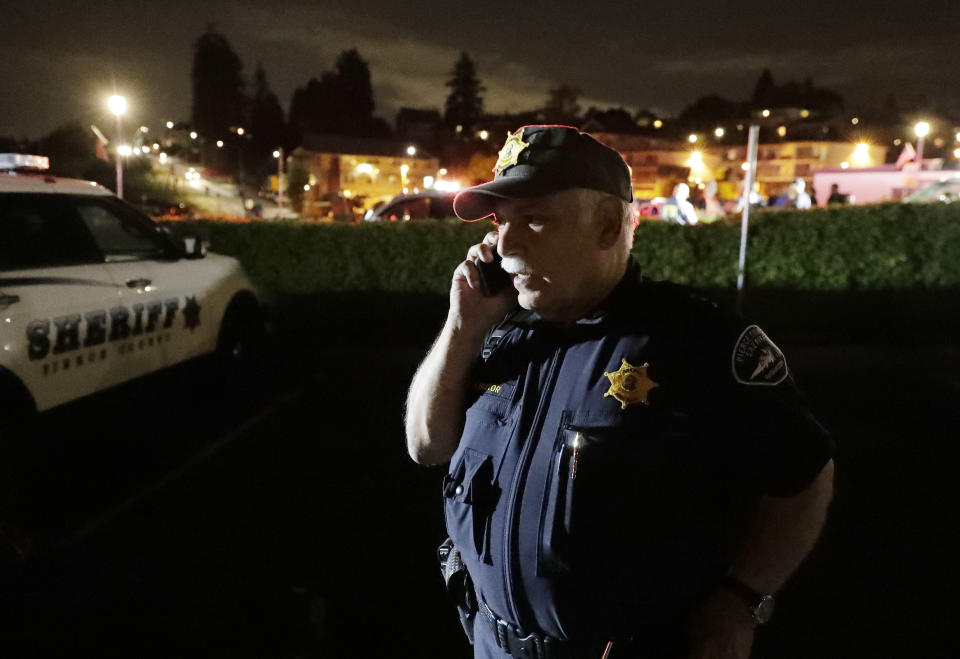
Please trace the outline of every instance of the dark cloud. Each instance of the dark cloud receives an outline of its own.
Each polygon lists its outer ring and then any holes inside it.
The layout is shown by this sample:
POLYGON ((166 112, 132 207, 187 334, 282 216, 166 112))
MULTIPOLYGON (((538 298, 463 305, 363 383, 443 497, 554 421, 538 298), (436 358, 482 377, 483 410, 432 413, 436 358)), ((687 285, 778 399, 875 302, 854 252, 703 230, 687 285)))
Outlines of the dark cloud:
POLYGON ((123 90, 131 99, 130 122, 155 124, 169 118, 186 119, 190 110, 190 66, 193 43, 210 21, 227 36, 244 62, 248 76, 259 61, 285 107, 294 89, 332 66, 339 51, 355 47, 371 64, 378 114, 389 119, 400 106, 441 107, 447 90, 443 85, 459 52, 465 49, 477 61, 489 111, 525 110, 542 103, 550 87, 563 82, 583 90, 582 105, 649 107, 674 112, 703 94, 719 93, 735 99, 748 97, 762 68, 771 68, 777 80, 812 78, 819 85, 833 86, 853 105, 873 102, 895 92, 909 102, 922 94, 941 103, 959 102, 960 74, 949 58, 960 18, 960 2, 840 3, 819 0, 783 5, 744 0, 734 6, 718 3, 695 6, 658 0, 640 4, 611 0, 510 3, 497 0, 462 4, 359 0, 353 3, 275 1, 270 3, 171 0, 164 4, 115 0, 90 4, 38 0, 0 20, 0 37, 7 71, 0 78, 0 134, 37 136, 66 121, 107 122, 102 99, 115 88, 123 90))

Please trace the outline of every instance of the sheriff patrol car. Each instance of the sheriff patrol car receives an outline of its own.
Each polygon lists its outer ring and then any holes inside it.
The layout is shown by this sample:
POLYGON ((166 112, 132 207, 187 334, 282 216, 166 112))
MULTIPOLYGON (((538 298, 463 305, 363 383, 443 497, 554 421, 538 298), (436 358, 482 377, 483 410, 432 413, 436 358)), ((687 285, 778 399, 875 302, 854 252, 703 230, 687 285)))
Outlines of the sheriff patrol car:
POLYGON ((258 334, 260 317, 256 292, 235 259, 204 252, 197 240, 189 246, 96 183, 45 175, 49 162, 45 157, 0 153, 0 435, 7 419, 25 412, 40 412, 202 355, 219 351, 229 358, 243 359, 258 334))

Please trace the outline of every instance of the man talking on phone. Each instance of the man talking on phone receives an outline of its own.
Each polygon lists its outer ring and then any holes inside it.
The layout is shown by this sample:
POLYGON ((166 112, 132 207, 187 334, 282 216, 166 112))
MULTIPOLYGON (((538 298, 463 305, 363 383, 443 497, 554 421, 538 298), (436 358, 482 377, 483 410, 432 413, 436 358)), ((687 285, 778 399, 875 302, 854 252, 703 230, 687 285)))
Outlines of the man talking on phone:
POLYGON ((527 125, 508 136, 490 182, 460 192, 455 200, 455 213, 467 222, 491 217, 495 227, 453 272, 446 324, 412 380, 406 405, 406 434, 409 455, 422 465, 450 462, 443 483, 446 523, 459 568, 470 574, 460 598, 464 624, 478 658, 748 659, 756 627, 770 621, 776 593, 814 546, 825 521, 833 486, 833 441, 804 406, 782 352, 760 327, 729 314, 687 288, 646 279, 630 256, 635 229, 629 168, 617 152, 572 127, 527 125), (499 291, 489 281, 501 267, 510 283, 499 291))

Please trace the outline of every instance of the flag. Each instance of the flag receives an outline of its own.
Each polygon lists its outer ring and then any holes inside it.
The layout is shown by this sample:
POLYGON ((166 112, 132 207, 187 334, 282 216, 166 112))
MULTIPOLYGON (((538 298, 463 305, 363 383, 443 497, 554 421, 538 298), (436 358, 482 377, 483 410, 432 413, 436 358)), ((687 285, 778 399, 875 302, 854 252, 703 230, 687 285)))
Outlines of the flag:
POLYGON ((907 162, 915 160, 917 155, 914 148, 910 142, 906 142, 904 147, 897 159, 896 164, 897 168, 902 168, 907 162))
POLYGON ((109 141, 95 125, 91 125, 90 128, 97 138, 95 145, 95 157, 108 162, 110 161, 106 148, 109 141))

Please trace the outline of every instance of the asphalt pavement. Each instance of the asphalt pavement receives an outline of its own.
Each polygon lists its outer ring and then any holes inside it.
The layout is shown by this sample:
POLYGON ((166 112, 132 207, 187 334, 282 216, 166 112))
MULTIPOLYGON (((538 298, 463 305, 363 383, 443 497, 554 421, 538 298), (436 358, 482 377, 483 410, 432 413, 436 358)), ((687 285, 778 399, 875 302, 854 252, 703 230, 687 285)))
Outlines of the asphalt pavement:
MULTIPOLYGON (((408 461, 403 444, 401 413, 406 386, 428 343, 391 346, 367 342, 277 354, 254 384, 229 382, 207 364, 180 369, 162 378, 48 415, 37 428, 28 496, 40 550, 29 562, 4 570, 0 657, 55 657, 94 654, 101 657, 470 657, 470 653, 442 588, 433 555, 443 535, 439 468, 423 469, 408 461)), ((786 346, 789 362, 818 416, 838 436, 838 492, 822 543, 781 595, 775 620, 758 634, 756 658, 956 657, 952 626, 960 611, 954 592, 958 582, 956 468, 960 430, 960 350, 949 346, 786 346)))

